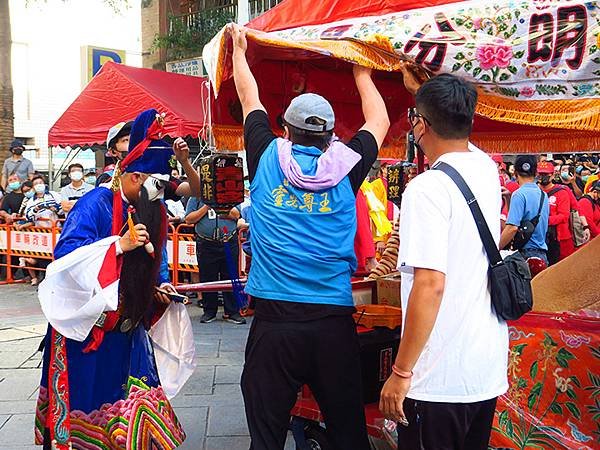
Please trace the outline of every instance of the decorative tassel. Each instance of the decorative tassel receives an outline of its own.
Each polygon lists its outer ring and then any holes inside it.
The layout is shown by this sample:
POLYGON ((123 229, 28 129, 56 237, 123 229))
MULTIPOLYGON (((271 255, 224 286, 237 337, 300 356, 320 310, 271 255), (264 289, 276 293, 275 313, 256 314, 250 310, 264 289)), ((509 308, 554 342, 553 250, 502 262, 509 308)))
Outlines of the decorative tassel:
POLYGON ((137 241, 139 236, 137 231, 135 228, 135 224, 133 220, 132 213, 136 213, 134 208, 130 206, 128 209, 127 214, 127 225, 130 235, 130 240, 133 245, 137 241))
POLYGON ((121 170, 121 162, 117 160, 113 174, 111 185, 110 189, 114 192, 116 192, 120 190, 121 186, 120 182, 121 170))

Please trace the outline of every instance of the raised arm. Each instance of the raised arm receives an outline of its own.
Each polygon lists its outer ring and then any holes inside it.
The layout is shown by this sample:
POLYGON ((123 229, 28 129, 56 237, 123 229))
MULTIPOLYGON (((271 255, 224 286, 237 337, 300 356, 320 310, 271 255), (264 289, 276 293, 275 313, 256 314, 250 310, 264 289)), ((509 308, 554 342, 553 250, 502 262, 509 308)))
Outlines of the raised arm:
POLYGON ((361 130, 369 131, 375 138, 380 148, 389 128, 390 122, 384 101, 371 78, 371 69, 355 65, 353 71, 356 84, 361 99, 363 114, 365 119, 365 123, 361 130))
POLYGON ((247 42, 245 29, 235 24, 230 24, 229 31, 233 40, 233 71, 236 90, 242 106, 244 121, 250 112, 257 110, 265 110, 264 106, 260 103, 258 87, 255 79, 251 71, 246 58, 247 42))

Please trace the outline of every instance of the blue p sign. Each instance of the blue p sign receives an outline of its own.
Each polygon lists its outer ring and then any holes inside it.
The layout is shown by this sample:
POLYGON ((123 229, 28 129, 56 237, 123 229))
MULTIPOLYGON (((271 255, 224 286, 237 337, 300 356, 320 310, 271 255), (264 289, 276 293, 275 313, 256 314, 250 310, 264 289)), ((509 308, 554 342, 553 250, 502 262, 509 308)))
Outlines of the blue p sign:
POLYGON ((93 77, 100 69, 105 62, 109 61, 113 61, 117 63, 123 63, 123 52, 117 50, 113 50, 96 48, 91 48, 91 63, 92 71, 91 76, 93 77))

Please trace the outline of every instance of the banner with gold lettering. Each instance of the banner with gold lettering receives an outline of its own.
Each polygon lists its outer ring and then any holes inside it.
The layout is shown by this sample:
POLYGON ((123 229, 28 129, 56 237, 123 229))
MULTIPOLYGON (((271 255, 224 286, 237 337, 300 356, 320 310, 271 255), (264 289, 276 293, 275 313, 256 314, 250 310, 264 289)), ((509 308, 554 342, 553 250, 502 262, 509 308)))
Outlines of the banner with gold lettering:
MULTIPOLYGON (((594 132, 600 130, 600 9, 596 1, 544 0, 507 0, 477 1, 451 3, 375 16, 355 17, 328 23, 327 16, 323 16, 323 23, 269 32, 249 30, 249 60, 306 58, 307 54, 331 57, 386 71, 398 71, 403 60, 418 66, 429 74, 452 73, 473 81, 478 87, 480 98, 477 112, 487 118, 526 125, 594 132)), ((231 44, 224 29, 204 49, 204 61, 216 93, 231 74, 231 44)))

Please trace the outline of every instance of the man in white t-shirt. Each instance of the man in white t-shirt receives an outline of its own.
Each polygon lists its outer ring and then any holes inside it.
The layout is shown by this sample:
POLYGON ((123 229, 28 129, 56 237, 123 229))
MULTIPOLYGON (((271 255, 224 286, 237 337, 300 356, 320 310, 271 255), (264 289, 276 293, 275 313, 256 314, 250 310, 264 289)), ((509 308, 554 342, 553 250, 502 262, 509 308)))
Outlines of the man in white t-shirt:
MULTIPOLYGON (((400 422, 398 429, 399 450, 410 449, 437 450, 450 449, 487 450, 497 397, 507 391, 508 336, 506 323, 493 312, 488 284, 488 259, 472 215, 460 190, 446 174, 438 170, 430 170, 413 179, 403 195, 400 220, 400 246, 398 266, 402 274, 403 333, 393 372, 382 390, 380 408, 387 417, 400 422)), ((416 107, 409 116, 416 142, 431 162, 444 162, 454 167, 464 178, 476 197, 489 227, 497 243, 500 236, 501 191, 496 166, 489 157, 468 143, 478 94, 472 85, 452 75, 440 75, 424 83, 416 94, 416 107)))

